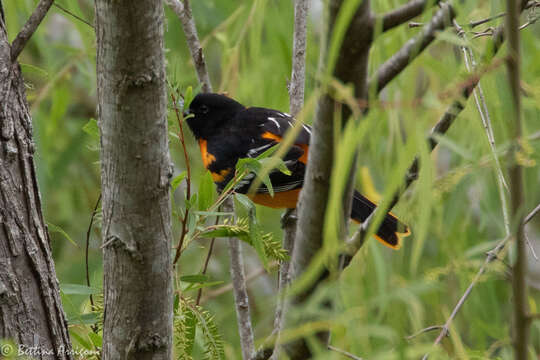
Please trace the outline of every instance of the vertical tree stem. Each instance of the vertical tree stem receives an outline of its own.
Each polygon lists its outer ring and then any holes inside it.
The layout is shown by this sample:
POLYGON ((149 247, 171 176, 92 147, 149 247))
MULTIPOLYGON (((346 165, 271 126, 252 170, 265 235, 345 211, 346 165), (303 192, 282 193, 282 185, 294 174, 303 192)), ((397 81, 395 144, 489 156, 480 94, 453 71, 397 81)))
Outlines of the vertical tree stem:
POLYGON ((513 103, 512 118, 509 122, 510 133, 514 140, 513 149, 510 153, 510 192, 513 230, 516 243, 516 259, 513 269, 513 276, 512 280, 514 297, 514 337, 515 359, 524 360, 528 358, 527 353, 530 321, 528 317, 527 298, 527 287, 525 279, 526 271, 526 260, 523 218, 523 206, 524 202, 523 189, 523 169, 517 161, 517 155, 520 150, 520 144, 522 137, 521 105, 520 96, 520 63, 519 0, 507 0, 507 11, 506 26, 508 37, 508 45, 509 55, 507 59, 507 69, 513 103))
POLYGON ((102 204, 103 212, 104 306, 103 359, 135 359, 170 360, 172 355, 173 291, 172 284, 170 186, 172 172, 167 131, 167 105, 165 63, 163 43, 163 6, 161 0, 96 0, 97 75, 99 112, 99 123, 101 134, 102 204))

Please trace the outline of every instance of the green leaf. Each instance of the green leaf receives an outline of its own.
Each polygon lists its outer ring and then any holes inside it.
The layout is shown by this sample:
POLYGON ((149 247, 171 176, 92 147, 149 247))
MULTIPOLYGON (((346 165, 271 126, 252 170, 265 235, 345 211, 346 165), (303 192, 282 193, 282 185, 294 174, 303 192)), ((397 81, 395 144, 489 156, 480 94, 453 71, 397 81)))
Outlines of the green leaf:
POLYGON ((29 74, 35 74, 44 78, 47 78, 49 75, 47 71, 46 70, 34 65, 26 63, 20 63, 21 68, 26 78, 29 74))
POLYGON ((95 312, 90 312, 92 313, 87 313, 78 315, 75 317, 68 319, 68 323, 71 325, 92 325, 98 323, 99 319, 99 315, 95 312))
POLYGON ((210 211, 193 211, 194 214, 204 216, 233 216, 234 214, 234 212, 228 212, 210 211))
POLYGON ((62 283, 61 285, 60 283, 60 288, 61 292, 67 295, 85 295, 97 294, 101 292, 101 289, 96 288, 92 287, 89 287, 85 285, 76 284, 62 283))
POLYGON ((56 232, 57 232, 64 236, 68 241, 74 245, 74 246, 79 247, 77 243, 60 227, 56 225, 49 222, 47 222, 47 225, 49 229, 49 231, 56 232))
POLYGON ((236 200, 245 208, 248 212, 254 209, 255 207, 254 203, 253 203, 249 197, 243 194, 237 193, 234 194, 236 200))
POLYGON ((201 288, 205 288, 214 286, 219 285, 224 283, 224 281, 211 281, 213 282, 200 283, 195 285, 191 285, 183 291, 192 291, 197 290, 201 288))
POLYGON ((256 214, 254 210, 249 212, 249 235, 252 245, 260 259, 263 264, 263 266, 267 271, 269 270, 268 265, 268 260, 267 256, 265 252, 263 241, 262 232, 256 218, 256 214))
POLYGON ((99 140, 100 134, 98 125, 96 119, 92 118, 91 118, 82 128, 84 132, 85 132, 93 138, 99 140))
POLYGON ((180 280, 184 282, 193 283, 203 283, 209 281, 209 276, 202 274, 195 274, 191 275, 185 275, 180 277, 180 280))
POLYGON ((102 336, 91 331, 88 334, 88 335, 91 340, 93 344, 96 348, 101 348, 102 346, 102 336))
POLYGON ((184 318, 185 328, 185 334, 184 332, 185 340, 185 345, 184 350, 188 355, 192 355, 195 341, 196 332, 197 318, 193 311, 187 311, 184 313, 185 319, 184 318))
POLYGON ((77 333, 79 332, 74 331, 74 327, 70 329, 70 334, 72 338, 73 338, 84 348, 88 350, 94 350, 94 348, 90 342, 88 341, 87 340, 84 335, 77 333))
POLYGON ((184 103, 183 110, 185 110, 189 109, 189 107, 194 97, 193 90, 194 89, 190 86, 189 85, 184 93, 184 103))
POLYGON ((198 204, 199 206, 199 210, 204 211, 208 209, 212 205, 214 201, 215 189, 214 183, 210 172, 208 170, 200 181, 198 194, 199 198, 198 204))
POLYGON ((177 176, 171 181, 172 192, 176 191, 176 190, 181 183, 186 177, 187 175, 187 171, 184 171, 177 176))

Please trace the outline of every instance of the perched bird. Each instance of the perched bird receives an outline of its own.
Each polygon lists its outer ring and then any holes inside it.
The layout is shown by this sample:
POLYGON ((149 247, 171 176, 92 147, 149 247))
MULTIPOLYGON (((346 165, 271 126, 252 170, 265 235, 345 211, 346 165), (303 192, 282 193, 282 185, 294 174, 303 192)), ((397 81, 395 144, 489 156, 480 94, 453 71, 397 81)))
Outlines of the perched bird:
MULTIPOLYGON (((204 166, 210 171, 219 191, 223 190, 227 184, 234 176, 235 165, 240 158, 256 157, 282 140, 288 130, 294 126, 295 120, 289 114, 271 109, 256 107, 246 107, 229 97, 220 94, 206 93, 197 95, 192 101, 186 114, 192 114, 186 120, 199 145, 204 166)), ((308 156, 308 151, 311 134, 311 127, 302 124, 302 129, 289 150, 283 159, 291 174, 287 175, 277 170, 269 174, 274 191, 274 196, 270 195, 265 185, 261 184, 255 192, 248 195, 254 203, 274 208, 295 208, 303 183, 308 156)), ((385 245, 395 249, 399 249, 401 238, 410 234, 408 227, 402 223, 392 214, 388 213, 374 236, 385 245)), ((355 190, 350 218, 358 222, 363 222, 377 206, 355 190)), ((246 193, 250 187, 253 175, 234 189, 240 193, 246 193)))

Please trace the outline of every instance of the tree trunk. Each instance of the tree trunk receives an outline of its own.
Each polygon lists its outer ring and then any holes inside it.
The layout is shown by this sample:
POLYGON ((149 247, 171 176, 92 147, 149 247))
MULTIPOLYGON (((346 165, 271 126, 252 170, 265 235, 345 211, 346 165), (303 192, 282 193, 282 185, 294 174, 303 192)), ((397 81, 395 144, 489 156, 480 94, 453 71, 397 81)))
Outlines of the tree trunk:
POLYGON ((33 162, 34 144, 32 138, 32 121, 19 65, 11 62, 11 48, 9 44, 0 1, 0 256, 0 339, 11 339, 18 345, 18 349, 10 349, 8 344, 2 347, 0 356, 18 352, 39 359, 72 359, 70 342, 65 315, 63 311, 59 294, 59 287, 51 252, 50 241, 41 209, 41 201, 33 162))
POLYGON ((97 0, 95 4, 96 14, 98 98, 101 136, 101 157, 103 210, 104 304, 103 359, 171 359, 173 309, 172 266, 169 252, 171 244, 171 221, 169 195, 169 183, 172 173, 168 147, 166 83, 163 42, 163 5, 161 0, 97 0))
MULTIPOLYGON (((300 196, 298 210, 298 221, 292 261, 293 277, 297 278, 307 270, 315 256, 323 247, 324 220, 330 192, 329 174, 332 172, 334 155, 334 115, 337 103, 328 94, 324 94, 319 100, 317 111, 314 121, 308 162, 303 189, 300 196)), ((353 84, 356 98, 365 99, 367 92, 367 70, 369 50, 372 42, 373 26, 373 18, 369 0, 364 0, 357 8, 344 36, 334 70, 334 76, 345 84, 353 84)), ((312 356, 311 352, 303 338, 287 344, 286 348, 290 359, 306 359, 312 356)), ((293 307, 300 307, 304 306, 320 282, 329 274, 325 271, 318 279, 304 290, 296 295, 292 300, 293 307)), ((344 196, 344 212, 343 219, 348 219, 352 203, 353 181, 355 177, 354 166, 344 196)), ((343 4, 343 0, 331 0, 329 4, 330 8, 330 21, 328 29, 328 38, 331 38, 337 16, 343 4)), ((352 112, 346 107, 342 108, 342 119, 346 122, 352 112)), ((319 332, 318 337, 323 343, 327 342, 329 332, 319 332)), ((347 233, 343 229, 343 236, 347 233)))

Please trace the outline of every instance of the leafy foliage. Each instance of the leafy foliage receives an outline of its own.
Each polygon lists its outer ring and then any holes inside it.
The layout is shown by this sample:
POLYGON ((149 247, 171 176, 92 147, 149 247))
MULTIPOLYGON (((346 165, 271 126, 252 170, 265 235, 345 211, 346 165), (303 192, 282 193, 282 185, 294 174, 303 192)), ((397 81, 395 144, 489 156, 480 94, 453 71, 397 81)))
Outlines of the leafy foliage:
POLYGON ((216 325, 214 316, 200 306, 195 304, 192 299, 180 297, 178 306, 174 318, 175 340, 175 345, 177 359, 182 360, 193 360, 193 349, 198 328, 203 339, 204 359, 213 360, 225 359, 224 347, 222 338, 216 325))
POLYGON ((254 242, 260 242, 262 245, 265 257, 281 261, 290 259, 286 250, 282 248, 280 241, 275 239, 272 233, 263 233, 262 230, 256 230, 258 234, 254 234, 250 226, 250 222, 248 218, 239 218, 235 224, 230 224, 227 220, 222 224, 207 228, 205 232, 201 233, 202 237, 210 238, 215 237, 236 237, 242 240, 248 244, 255 247, 254 242))

